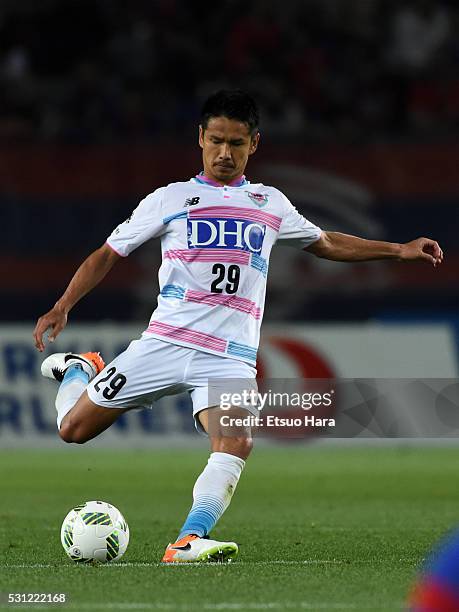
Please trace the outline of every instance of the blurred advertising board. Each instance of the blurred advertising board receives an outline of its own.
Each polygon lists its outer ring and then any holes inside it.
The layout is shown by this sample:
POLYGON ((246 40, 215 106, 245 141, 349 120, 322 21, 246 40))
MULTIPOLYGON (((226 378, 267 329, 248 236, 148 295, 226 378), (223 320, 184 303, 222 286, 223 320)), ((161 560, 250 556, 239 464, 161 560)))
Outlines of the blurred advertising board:
MULTIPOLYGON (((458 375, 457 350, 453 330, 447 325, 412 325, 376 324, 324 325, 266 325, 263 330, 258 361, 258 375, 264 379, 445 379, 456 379, 458 375)), ((48 353, 40 354, 33 347, 31 324, 0 325, 0 448, 60 446, 65 445, 56 434, 54 402, 58 385, 40 375, 40 363, 48 353)), ((162 399, 150 410, 134 411, 120 418, 111 429, 89 443, 93 447, 145 447, 168 444, 172 441, 198 443, 200 439, 194 428, 189 397, 187 393, 162 399)), ((125 348, 131 340, 138 337, 142 329, 134 325, 103 324, 71 324, 51 347, 52 352, 85 352, 89 350, 99 350, 108 362, 125 348)))

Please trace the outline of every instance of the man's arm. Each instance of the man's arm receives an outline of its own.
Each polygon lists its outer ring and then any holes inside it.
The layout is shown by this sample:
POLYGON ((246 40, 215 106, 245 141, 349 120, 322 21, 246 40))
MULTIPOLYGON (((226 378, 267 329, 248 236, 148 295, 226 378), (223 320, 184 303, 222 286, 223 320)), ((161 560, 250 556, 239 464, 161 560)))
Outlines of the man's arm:
POLYGON ((436 241, 426 238, 419 238, 410 242, 402 244, 362 239, 355 236, 334 232, 323 232, 320 238, 304 250, 310 252, 319 257, 335 261, 350 262, 366 261, 384 259, 394 259, 400 261, 424 261, 432 263, 434 267, 443 261, 443 252, 436 241))
POLYGON ((51 330, 48 339, 51 343, 64 328, 67 322, 67 316, 69 312, 77 302, 97 285, 98 285, 114 265, 122 257, 105 244, 95 251, 83 262, 74 275, 64 293, 51 310, 39 318, 33 333, 36 347, 40 352, 45 349, 43 338, 44 333, 51 327, 51 330))

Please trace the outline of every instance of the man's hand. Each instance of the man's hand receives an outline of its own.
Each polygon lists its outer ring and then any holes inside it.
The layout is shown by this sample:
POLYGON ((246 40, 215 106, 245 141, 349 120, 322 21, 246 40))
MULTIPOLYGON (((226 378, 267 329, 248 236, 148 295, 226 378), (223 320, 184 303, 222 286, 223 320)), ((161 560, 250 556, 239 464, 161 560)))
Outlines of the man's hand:
POLYGON ((67 313, 55 305, 50 311, 40 317, 37 322, 35 329, 33 333, 36 348, 41 352, 43 351, 45 347, 44 343, 43 336, 48 329, 51 329, 48 335, 48 341, 53 342, 58 335, 65 327, 67 323, 67 313))
POLYGON ((63 295, 51 310, 39 318, 33 334, 36 348, 41 352, 45 347, 43 339, 43 335, 47 330, 51 328, 48 339, 52 343, 57 336, 65 327, 67 323, 67 315, 75 304, 101 281, 117 261, 122 258, 107 244, 105 244, 95 251, 83 262, 74 275, 63 295))
POLYGON ((421 260, 432 263, 434 267, 443 262, 443 252, 439 245, 436 241, 426 238, 420 238, 401 245, 399 257, 399 261, 414 261, 421 260))

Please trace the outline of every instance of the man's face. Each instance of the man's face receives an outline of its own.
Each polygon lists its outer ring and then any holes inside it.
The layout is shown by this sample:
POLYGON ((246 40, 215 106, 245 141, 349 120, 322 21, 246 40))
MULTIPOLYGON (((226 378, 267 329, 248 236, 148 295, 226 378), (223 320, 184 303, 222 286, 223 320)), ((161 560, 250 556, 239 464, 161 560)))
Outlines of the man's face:
POLYGON ((199 131, 199 143, 203 151, 204 174, 209 178, 223 184, 229 183, 244 173, 249 156, 256 151, 259 139, 259 132, 252 137, 247 123, 221 116, 210 118, 205 129, 200 126, 199 131))

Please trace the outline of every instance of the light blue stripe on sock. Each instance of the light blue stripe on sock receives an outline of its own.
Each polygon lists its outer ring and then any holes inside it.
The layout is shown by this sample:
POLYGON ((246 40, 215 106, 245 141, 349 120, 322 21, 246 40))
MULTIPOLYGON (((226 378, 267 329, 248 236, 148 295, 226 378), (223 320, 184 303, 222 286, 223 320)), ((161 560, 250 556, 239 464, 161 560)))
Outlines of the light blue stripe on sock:
POLYGON ((89 375, 83 370, 81 365, 77 364, 72 364, 74 365, 69 366, 66 371, 63 378, 62 385, 76 380, 80 380, 86 384, 88 384, 89 380, 89 375))
POLYGON ((208 496, 204 496, 196 499, 190 512, 182 528, 178 539, 190 534, 194 534, 200 537, 204 537, 209 533, 223 513, 225 508, 224 504, 217 499, 208 496))

